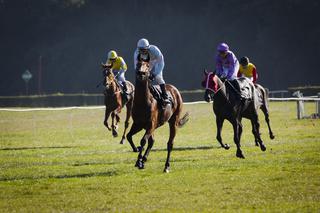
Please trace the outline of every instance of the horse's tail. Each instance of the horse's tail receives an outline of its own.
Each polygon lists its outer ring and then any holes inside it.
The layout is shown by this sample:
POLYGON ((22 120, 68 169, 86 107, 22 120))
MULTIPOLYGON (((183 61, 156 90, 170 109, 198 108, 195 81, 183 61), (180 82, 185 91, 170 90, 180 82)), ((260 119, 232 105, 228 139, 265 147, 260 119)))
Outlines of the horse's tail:
POLYGON ((189 120, 189 114, 187 111, 184 116, 178 121, 178 126, 177 124, 178 128, 179 128, 183 127, 189 120))
POLYGON ((263 86, 265 93, 265 97, 268 102, 269 94, 269 89, 268 88, 264 88, 263 86))
POLYGON ((265 103, 267 110, 268 108, 269 92, 268 88, 265 88, 260 85, 261 87, 261 92, 262 90, 264 105, 265 103))
POLYGON ((258 95, 260 92, 262 104, 266 105, 268 104, 269 90, 266 88, 265 88, 259 84, 255 84, 255 87, 258 92, 258 95))

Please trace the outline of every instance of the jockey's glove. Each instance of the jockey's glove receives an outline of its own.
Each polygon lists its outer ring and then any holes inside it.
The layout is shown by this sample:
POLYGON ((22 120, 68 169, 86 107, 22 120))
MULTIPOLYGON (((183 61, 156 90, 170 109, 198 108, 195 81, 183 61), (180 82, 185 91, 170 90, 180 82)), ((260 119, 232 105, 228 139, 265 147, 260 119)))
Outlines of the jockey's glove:
POLYGON ((224 82, 227 80, 227 77, 225 76, 221 76, 220 79, 223 83, 224 82))
POLYGON ((150 74, 149 76, 149 80, 153 81, 155 77, 153 74, 150 74))

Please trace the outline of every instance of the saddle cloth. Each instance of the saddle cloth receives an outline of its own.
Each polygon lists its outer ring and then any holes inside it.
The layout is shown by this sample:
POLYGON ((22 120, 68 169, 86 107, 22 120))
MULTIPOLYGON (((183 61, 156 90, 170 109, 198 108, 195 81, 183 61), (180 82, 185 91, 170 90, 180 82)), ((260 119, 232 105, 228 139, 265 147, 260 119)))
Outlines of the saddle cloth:
POLYGON ((253 93, 252 88, 253 90, 252 85, 252 83, 246 78, 242 77, 235 80, 238 82, 239 87, 236 89, 240 89, 240 91, 239 91, 242 98, 249 100, 252 100, 253 98, 252 91, 253 93))
MULTIPOLYGON (((157 100, 158 104, 162 105, 163 103, 162 93, 161 89, 159 85, 151 85, 150 84, 149 89, 154 98, 157 100)), ((174 102, 173 103, 173 98, 170 92, 167 91, 169 101, 171 102, 171 106, 173 106, 174 102)))

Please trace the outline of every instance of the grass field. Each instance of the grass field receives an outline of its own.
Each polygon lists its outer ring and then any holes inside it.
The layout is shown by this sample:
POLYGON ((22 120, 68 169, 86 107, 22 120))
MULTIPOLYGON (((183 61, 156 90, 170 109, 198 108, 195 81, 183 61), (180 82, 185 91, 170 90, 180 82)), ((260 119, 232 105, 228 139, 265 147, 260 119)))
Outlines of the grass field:
MULTIPOLYGON (((320 120, 305 119, 300 121, 296 119, 295 102, 270 102, 271 122, 276 139, 270 141, 264 119, 260 114, 262 136, 268 150, 264 152, 254 145, 250 122, 244 120, 242 147, 246 159, 235 158, 236 149, 232 139, 233 135, 231 125, 225 121, 222 137, 232 147, 228 150, 220 149, 215 138, 216 130, 211 104, 185 105, 184 111, 190 111, 191 120, 178 132, 172 154, 171 170, 169 174, 162 173, 166 157, 166 144, 168 137, 168 124, 157 130, 155 137, 156 142, 143 171, 133 167, 138 154, 130 152, 129 144, 119 145, 120 137, 114 139, 102 124, 104 113, 103 109, 89 110, 77 109, 61 111, 0 112, 0 212, 165 212, 242 212, 246 211, 271 212, 320 212, 320 120)), ((140 142, 142 132, 134 137, 136 145, 140 142)), ((307 108, 313 110, 314 105, 308 104, 307 108)), ((123 123, 120 124, 120 134, 123 129, 123 123)))

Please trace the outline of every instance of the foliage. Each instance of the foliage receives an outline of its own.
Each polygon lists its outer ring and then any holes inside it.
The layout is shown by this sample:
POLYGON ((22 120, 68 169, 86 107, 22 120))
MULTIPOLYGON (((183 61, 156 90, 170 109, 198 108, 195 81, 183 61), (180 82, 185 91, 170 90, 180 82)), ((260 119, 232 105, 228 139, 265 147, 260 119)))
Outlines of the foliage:
MULTIPOLYGON (((267 147, 267 152, 262 152, 254 145, 250 122, 243 120, 244 130, 242 140, 242 146, 246 159, 242 160, 235 157, 235 146, 232 141, 232 129, 229 123, 225 123, 222 136, 231 146, 230 150, 224 150, 219 147, 215 137, 216 132, 214 118, 210 104, 185 105, 185 111, 190 111, 191 119, 187 125, 178 131, 172 155, 171 174, 162 174, 166 156, 166 142, 168 138, 168 126, 161 127, 156 133, 154 147, 150 154, 145 170, 139 170, 134 167, 137 154, 130 152, 129 144, 119 145, 120 138, 112 138, 110 133, 103 126, 103 110, 40 111, 26 112, 8 112, 0 111, 0 212, 21 212, 94 212, 98 211, 105 212, 113 211, 120 212, 170 212, 174 211, 213 212, 265 211, 270 212, 314 212, 320 209, 320 160, 319 156, 320 146, 320 120, 296 120, 295 103, 280 103, 271 103, 271 122, 276 138, 273 142, 268 138, 267 129, 264 119, 260 117, 263 138, 267 147)), ((139 133, 134 139, 137 144, 143 133, 139 133)), ((122 122, 119 131, 123 130, 122 122)), ((310 109, 315 106, 307 105, 310 109)))

